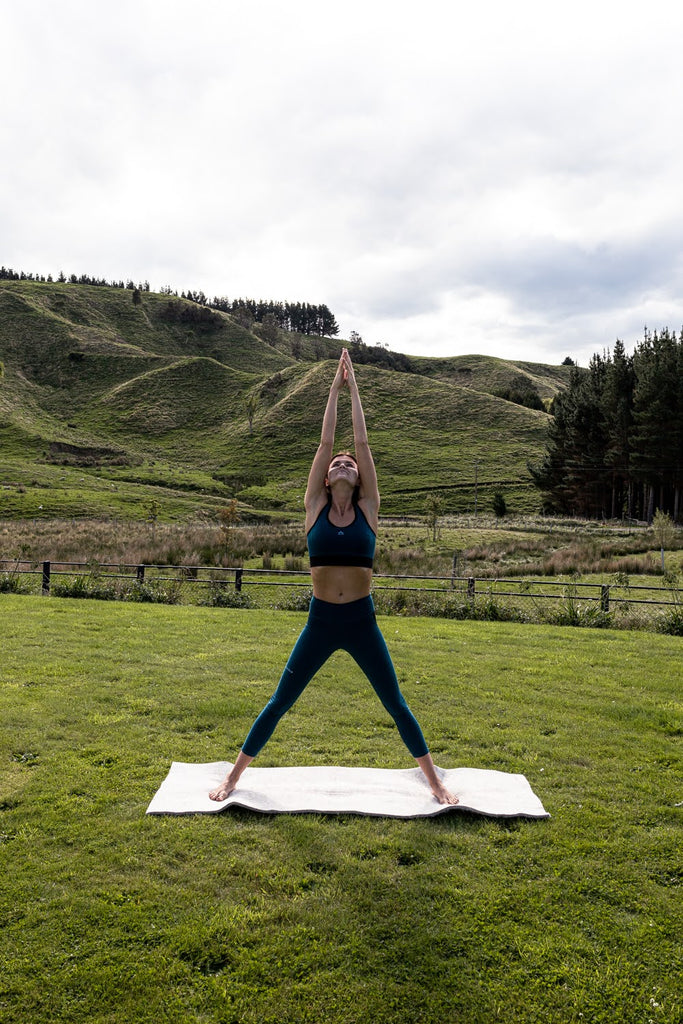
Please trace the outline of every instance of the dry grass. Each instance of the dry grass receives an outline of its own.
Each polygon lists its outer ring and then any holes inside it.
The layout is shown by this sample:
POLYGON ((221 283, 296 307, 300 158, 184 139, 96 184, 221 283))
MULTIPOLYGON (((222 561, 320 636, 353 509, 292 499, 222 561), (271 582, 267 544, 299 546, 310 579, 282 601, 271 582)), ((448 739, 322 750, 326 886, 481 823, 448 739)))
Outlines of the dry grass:
POLYGON ((10 521, 0 524, 0 558, 91 563, 187 565, 234 565, 264 554, 302 556, 305 552, 305 539, 300 526, 294 525, 235 527, 226 533, 217 526, 205 523, 185 524, 159 524, 128 522, 106 522, 91 520, 50 520, 46 521, 10 521))
MULTIPOLYGON (((578 573, 653 575, 661 574, 661 559, 652 531, 643 526, 627 529, 617 525, 532 519, 498 522, 484 518, 445 521, 434 543, 430 532, 420 521, 385 521, 381 523, 375 565, 377 573, 404 575, 450 576, 455 566, 455 575, 488 578, 508 576, 567 576, 578 573)), ((228 566, 242 564, 263 565, 274 558, 287 567, 305 568, 306 543, 302 524, 239 524, 227 530, 205 520, 180 524, 67 519, 5 521, 0 524, 0 559, 45 560, 90 563, 228 566)), ((682 567, 683 531, 677 530, 667 557, 667 568, 682 567)))
MULTIPOLYGON (((661 559, 652 530, 643 525, 633 527, 580 521, 559 521, 529 519, 492 528, 470 526, 458 531, 443 529, 441 547, 450 541, 454 548, 460 548, 461 575, 473 575, 479 578, 493 578, 507 575, 552 576, 592 573, 604 574, 655 575, 661 573, 661 559)), ((668 556, 671 566, 682 565, 683 531, 679 529, 675 533, 668 556)), ((441 566, 445 575, 450 570, 451 560, 445 551, 441 566)))

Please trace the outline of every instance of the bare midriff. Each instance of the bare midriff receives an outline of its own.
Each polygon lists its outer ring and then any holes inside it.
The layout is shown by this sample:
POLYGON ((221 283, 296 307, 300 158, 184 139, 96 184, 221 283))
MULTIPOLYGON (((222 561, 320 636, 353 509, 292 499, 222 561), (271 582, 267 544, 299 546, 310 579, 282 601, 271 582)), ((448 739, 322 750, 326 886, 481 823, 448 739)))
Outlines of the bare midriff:
POLYGON ((358 566, 315 566, 310 569, 314 596, 319 599, 330 603, 343 604, 358 600, 368 596, 370 592, 372 579, 372 569, 358 566))

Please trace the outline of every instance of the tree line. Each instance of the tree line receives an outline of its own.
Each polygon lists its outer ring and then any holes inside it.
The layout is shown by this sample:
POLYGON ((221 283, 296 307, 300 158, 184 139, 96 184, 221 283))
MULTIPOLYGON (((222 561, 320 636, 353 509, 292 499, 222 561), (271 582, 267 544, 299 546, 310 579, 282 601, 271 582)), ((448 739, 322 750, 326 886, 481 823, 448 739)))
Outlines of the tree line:
POLYGON ((237 298, 232 300, 225 297, 208 300, 202 292, 189 292, 180 296, 191 301, 228 313, 239 320, 246 320, 251 323, 263 323, 271 319, 280 330, 307 335, 317 335, 321 337, 335 337, 339 332, 339 327, 334 316, 325 304, 314 304, 298 302, 286 302, 237 298))
MULTIPOLYGON (((262 323, 269 317, 279 329, 290 332, 325 337, 335 337, 339 332, 339 328, 335 317, 325 304, 312 304, 305 302, 277 302, 272 300, 238 299, 231 300, 226 297, 208 298, 203 291, 188 290, 180 292, 180 297, 196 304, 230 314, 247 326, 257 323, 262 323)), ((128 289, 135 293, 150 292, 149 282, 135 283, 131 280, 112 281, 86 274, 66 276, 62 271, 55 279, 51 274, 45 275, 21 272, 2 266, 0 270, 0 280, 31 281, 41 283, 64 283, 128 289)), ((178 297, 178 292, 166 286, 159 290, 163 294, 178 297)))
POLYGON ((109 281, 105 279, 85 274, 78 275, 72 274, 67 277, 62 271, 55 279, 51 274, 45 275, 14 271, 13 269, 2 266, 0 270, 0 280, 29 281, 40 283, 61 283, 85 285, 144 291, 149 293, 150 289, 149 281, 135 283, 129 279, 125 282, 121 280, 117 281, 109 281))
POLYGON ((528 467, 537 486, 545 493, 548 510, 589 517, 626 517, 652 521, 657 508, 679 522, 682 518, 681 491, 683 480, 683 329, 678 336, 667 328, 655 333, 646 332, 630 357, 619 339, 611 353, 593 356, 587 370, 573 369, 567 389, 554 398, 546 455, 540 465, 528 467))

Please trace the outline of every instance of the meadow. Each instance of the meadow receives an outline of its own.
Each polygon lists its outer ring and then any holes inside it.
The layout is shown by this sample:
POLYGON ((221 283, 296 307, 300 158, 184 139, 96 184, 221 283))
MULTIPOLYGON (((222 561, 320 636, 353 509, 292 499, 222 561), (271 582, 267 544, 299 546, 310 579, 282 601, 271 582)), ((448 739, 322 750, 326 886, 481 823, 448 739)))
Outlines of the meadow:
MULTIPOLYGON (((680 639, 646 633, 394 617, 380 619, 405 693, 420 720, 438 765, 493 768, 524 773, 552 816, 549 820, 489 819, 462 812, 411 821, 350 816, 262 816, 239 811, 204 817, 145 817, 145 808, 172 762, 232 759, 254 715, 269 694, 303 620, 301 613, 78 601, 0 594, 4 641, 0 673, 0 854, 4 879, 0 899, 0 1019, 7 1024, 146 1022, 241 1024, 328 1022, 332 1024, 489 1024, 493 1021, 553 1024, 678 1024, 682 1014, 681 734, 680 639)), ((316 678, 260 756, 261 765, 325 763, 409 768, 411 762, 390 722, 350 659, 338 654, 316 678)))

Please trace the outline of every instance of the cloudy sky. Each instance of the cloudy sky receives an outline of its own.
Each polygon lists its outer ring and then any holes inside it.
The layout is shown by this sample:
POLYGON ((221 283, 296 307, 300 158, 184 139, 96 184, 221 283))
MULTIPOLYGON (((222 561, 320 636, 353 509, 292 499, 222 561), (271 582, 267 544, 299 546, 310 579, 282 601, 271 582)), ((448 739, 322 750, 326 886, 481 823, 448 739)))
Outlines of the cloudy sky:
POLYGON ((436 356, 482 353, 556 364, 568 355, 582 364, 620 337, 630 349, 648 328, 683 324, 683 3, 595 0, 562 5, 543 0, 342 0, 120 0, 106 5, 84 0, 0 0, 0 264, 33 273, 86 273, 111 279, 148 280, 152 288, 201 289, 208 295, 325 302, 336 315, 344 338, 354 329, 370 344, 382 343, 403 352, 436 356))

